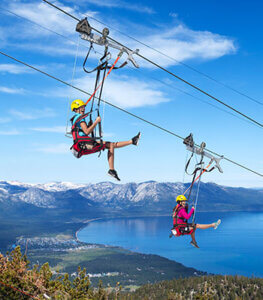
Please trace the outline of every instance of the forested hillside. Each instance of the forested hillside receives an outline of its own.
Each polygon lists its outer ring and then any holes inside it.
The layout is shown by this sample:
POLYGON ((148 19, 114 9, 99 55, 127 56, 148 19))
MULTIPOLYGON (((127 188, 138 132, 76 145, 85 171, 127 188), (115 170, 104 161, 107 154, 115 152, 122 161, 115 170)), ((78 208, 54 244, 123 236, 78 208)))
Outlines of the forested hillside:
POLYGON ((0 299, 18 300, 23 298, 42 299, 57 299, 82 300, 86 299, 93 300, 113 299, 120 300, 138 300, 142 299, 146 300, 183 299, 221 299, 231 299, 235 300, 240 299, 244 300, 259 299, 263 299, 263 279, 257 278, 251 278, 236 276, 199 276, 182 279, 176 279, 168 281, 164 281, 154 284, 148 284, 141 287, 132 293, 122 293, 121 282, 118 282, 112 287, 103 288, 101 284, 95 288, 90 286, 90 281, 85 269, 80 269, 76 270, 76 275, 73 279, 66 273, 61 276, 53 275, 50 268, 47 263, 41 266, 35 266, 31 270, 26 257, 21 255, 20 248, 18 247, 7 256, 0 254, 0 299))
POLYGON ((195 277, 184 279, 177 279, 169 281, 164 281, 154 284, 145 285, 141 287, 133 293, 131 293, 122 297, 123 300, 137 300, 141 299, 162 300, 167 299, 171 300, 180 299, 198 299, 209 300, 207 299, 216 300, 227 299, 234 300, 243 299, 241 300, 263 299, 263 279, 259 278, 249 278, 241 276, 224 276, 219 275, 215 276, 209 276, 195 277))

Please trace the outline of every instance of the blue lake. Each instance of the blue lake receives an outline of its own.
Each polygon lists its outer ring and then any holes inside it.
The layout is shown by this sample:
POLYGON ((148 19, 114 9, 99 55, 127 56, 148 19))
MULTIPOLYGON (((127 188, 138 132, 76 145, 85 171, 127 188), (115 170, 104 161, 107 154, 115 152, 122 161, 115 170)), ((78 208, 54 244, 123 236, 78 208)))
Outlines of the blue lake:
POLYGON ((263 277, 263 213, 238 212, 232 213, 198 213, 196 222, 201 224, 212 223, 221 217, 222 223, 217 230, 212 229, 202 230, 197 228, 196 237, 200 249, 197 249, 190 245, 191 236, 169 238, 170 230, 172 226, 172 217, 151 217, 123 218, 100 220, 89 223, 86 227, 79 231, 78 236, 79 240, 84 242, 118 246, 137 252, 151 254, 156 254, 180 262, 186 266, 193 267, 199 270, 205 271, 210 273, 239 275, 263 277))

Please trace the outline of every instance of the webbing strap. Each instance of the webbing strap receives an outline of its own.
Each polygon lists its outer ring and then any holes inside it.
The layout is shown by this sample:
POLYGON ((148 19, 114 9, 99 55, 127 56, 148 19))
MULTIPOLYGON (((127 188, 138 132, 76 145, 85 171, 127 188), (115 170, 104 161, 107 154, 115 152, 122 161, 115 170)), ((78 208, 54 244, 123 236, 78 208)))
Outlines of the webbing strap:
POLYGON ((111 67, 107 73, 99 84, 90 97, 86 102, 85 104, 87 105, 92 98, 100 87, 111 72, 117 63, 120 58, 122 53, 120 53, 111 67))
POLYGON ((210 172, 214 170, 215 168, 215 166, 214 166, 210 169, 209 170, 207 169, 211 166, 212 162, 211 160, 210 162, 204 169, 196 169, 196 171, 199 171, 200 170, 201 174, 198 175, 198 177, 196 177, 194 181, 192 181, 191 185, 187 188, 183 194, 184 196, 186 193, 191 187, 200 177, 201 176, 202 176, 204 172, 210 172))
POLYGON ((197 204, 199 196, 200 185, 201 181, 201 177, 203 173, 202 170, 200 172, 199 179, 197 187, 197 189, 194 205, 194 209, 195 207, 193 217, 192 219, 192 223, 196 222, 195 221, 196 212, 197 204))
POLYGON ((77 118, 75 122, 73 123, 74 116, 71 120, 72 122, 72 129, 74 129, 75 128, 77 123, 88 116, 89 114, 90 116, 91 112, 87 112, 89 113, 84 114, 77 118))
POLYGON ((184 218, 180 217, 178 217, 178 213, 179 213, 182 208, 183 210, 183 207, 181 206, 179 207, 174 209, 175 211, 174 219, 176 220, 175 225, 179 225, 178 224, 177 220, 180 219, 184 221, 186 221, 184 218))

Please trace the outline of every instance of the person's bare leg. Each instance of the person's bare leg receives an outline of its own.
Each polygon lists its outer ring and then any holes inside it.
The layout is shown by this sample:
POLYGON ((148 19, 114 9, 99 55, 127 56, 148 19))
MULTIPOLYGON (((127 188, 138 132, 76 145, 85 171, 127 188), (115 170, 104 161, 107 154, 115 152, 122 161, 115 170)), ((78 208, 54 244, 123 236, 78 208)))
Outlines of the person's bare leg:
POLYGON ((196 243, 195 236, 195 232, 194 230, 191 234, 192 241, 195 243, 196 243))
POLYGON ((127 146, 132 144, 132 140, 128 140, 130 141, 124 141, 112 143, 114 144, 114 148, 119 148, 127 146))
POLYGON ((203 229, 214 228, 215 227, 215 223, 211 223, 213 224, 196 224, 196 228, 203 229))
POLYGON ((114 170, 114 145, 113 143, 109 143, 108 154, 108 158, 109 168, 110 170, 114 170))

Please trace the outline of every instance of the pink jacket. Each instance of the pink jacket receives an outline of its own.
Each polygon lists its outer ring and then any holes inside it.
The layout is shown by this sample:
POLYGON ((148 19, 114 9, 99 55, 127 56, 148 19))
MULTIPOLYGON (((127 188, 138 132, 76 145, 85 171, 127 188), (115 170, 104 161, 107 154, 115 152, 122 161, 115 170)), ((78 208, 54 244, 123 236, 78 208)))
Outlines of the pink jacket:
MULTIPOLYGON (((194 211, 194 208, 191 209, 189 213, 187 213, 185 208, 181 208, 179 211, 177 216, 184 219, 188 220, 192 215, 194 211)), ((177 221, 178 224, 184 223, 184 221, 178 218, 177 221)), ((175 223, 175 220, 174 221, 175 223)))

